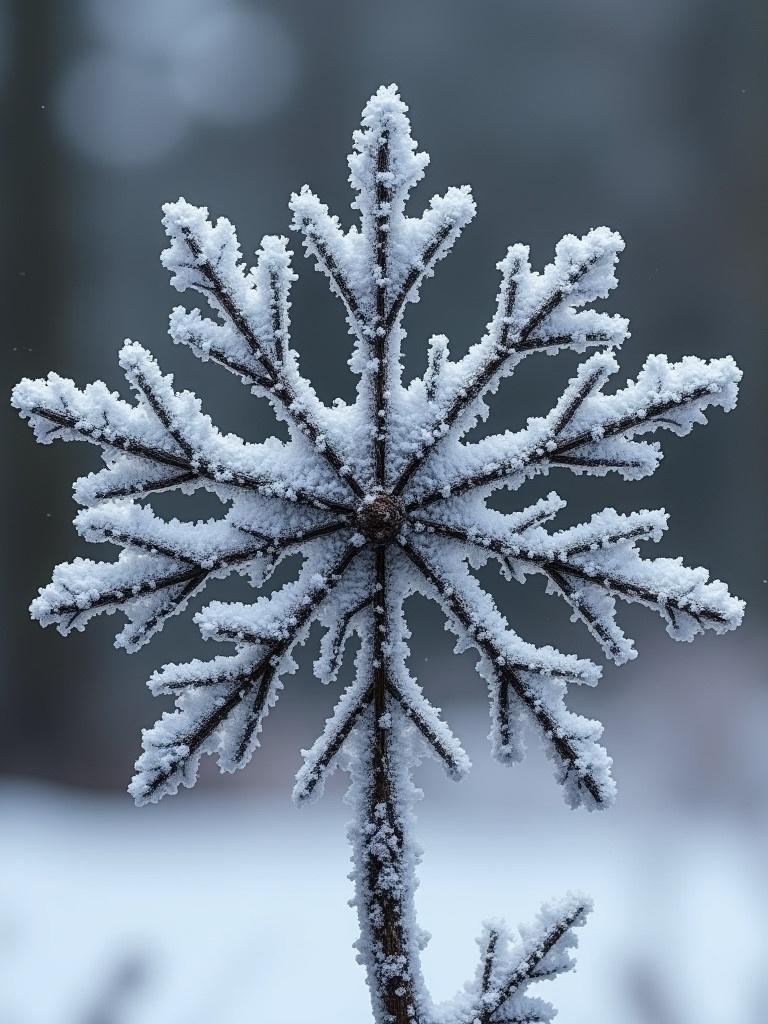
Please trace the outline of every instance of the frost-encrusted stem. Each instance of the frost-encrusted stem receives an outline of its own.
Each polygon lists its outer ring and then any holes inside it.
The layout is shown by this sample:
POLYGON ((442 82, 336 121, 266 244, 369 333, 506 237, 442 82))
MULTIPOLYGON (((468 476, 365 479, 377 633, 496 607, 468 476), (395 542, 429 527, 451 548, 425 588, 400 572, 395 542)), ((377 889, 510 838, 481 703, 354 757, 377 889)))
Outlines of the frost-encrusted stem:
POLYGON ((314 227, 312 219, 306 215, 297 219, 305 238, 308 249, 313 253, 328 277, 333 289, 337 292, 345 306, 350 322, 356 335, 360 337, 365 329, 365 319, 359 303, 352 287, 319 233, 314 227))
MULTIPOLYGON (((572 287, 587 274, 599 257, 595 256, 581 263, 571 271, 564 286, 554 289, 529 316, 516 333, 512 327, 513 321, 512 317, 517 293, 517 274, 520 268, 520 261, 515 261, 502 290, 503 300, 503 314, 495 346, 476 370, 469 381, 461 387, 445 411, 441 411, 439 420, 427 431, 432 434, 438 427, 440 436, 446 436, 458 421, 464 412, 492 386, 500 371, 513 356, 526 353, 530 349, 540 347, 531 342, 532 337, 541 325, 561 304, 572 287)), ((428 458, 434 447, 430 444, 423 444, 417 449, 399 475, 393 489, 394 494, 401 495, 418 470, 428 458)))
POLYGON ((444 606, 448 608, 469 639, 487 658, 500 683, 497 712, 501 719, 502 741, 509 728, 509 693, 510 689, 524 707, 561 761, 567 773, 574 776, 578 788, 586 790, 596 806, 604 805, 607 798, 605 790, 588 765, 583 764, 583 756, 544 704, 525 682, 519 670, 513 666, 490 632, 483 629, 475 622, 466 604, 422 554, 404 538, 400 538, 401 549, 438 593, 444 606))
POLYGON ((480 1005, 466 1018, 466 1024, 491 1024, 497 1011, 519 990, 524 988, 531 980, 545 976, 550 972, 539 973, 537 969, 547 956, 569 932, 589 908, 586 904, 577 904, 570 912, 566 914, 542 936, 533 948, 527 951, 524 959, 494 991, 490 992, 486 987, 480 1005))
POLYGON ((413 872, 414 852, 410 847, 410 782, 402 721, 392 707, 388 685, 388 649, 390 642, 390 612, 388 606, 386 552, 382 545, 376 549, 376 590, 372 620, 372 706, 366 720, 356 772, 362 771, 356 785, 363 789, 357 800, 359 820, 352 825, 360 838, 355 842, 356 861, 357 902, 361 928, 361 951, 367 966, 374 1011, 378 1024, 420 1024, 424 1020, 420 994, 420 972, 413 902, 413 872))
POLYGON ((92 496, 92 500, 104 501, 116 498, 146 495, 201 480, 259 494, 278 495, 284 500, 339 513, 349 513, 353 506, 300 486, 286 489, 285 483, 271 473, 249 474, 226 467, 219 467, 182 450, 175 451, 148 443, 140 438, 109 428, 105 429, 85 422, 73 412, 57 410, 40 404, 33 404, 24 410, 24 416, 40 418, 54 424, 55 429, 68 430, 82 440, 161 466, 166 466, 179 472, 156 479, 100 489, 92 496))
POLYGON ((389 131, 384 127, 379 140, 376 159, 375 265, 376 269, 375 296, 375 319, 373 327, 373 345, 376 363, 373 385, 374 391, 374 465, 376 483, 382 490, 386 483, 387 407, 387 392, 389 372, 388 334, 390 328, 386 325, 388 285, 388 259, 390 226, 389 221, 392 192, 389 184, 390 170, 389 131))
POLYGON ((500 936, 498 929, 490 928, 488 935, 487 942, 483 960, 483 966, 480 992, 481 1000, 484 1000, 489 990, 496 957, 496 951, 500 936))
POLYGON ((232 325, 264 368, 269 392, 345 484, 359 497, 363 496, 364 490, 334 446, 315 422, 280 366, 276 365, 265 348, 255 334, 244 311, 240 309, 212 263, 204 257, 202 246, 189 227, 185 225, 181 229, 181 233, 195 262, 195 266, 208 283, 208 290, 232 325))
POLYGON ((437 230, 432 238, 422 251, 418 260, 408 272, 398 292, 393 299, 385 321, 385 328, 389 331, 395 326, 407 300, 426 274, 430 272, 441 253, 442 248, 456 230, 455 224, 446 223, 437 230))
MULTIPOLYGON (((729 622, 729 615, 718 607, 693 606, 683 598, 638 584, 626 576, 603 567, 593 568, 575 561, 573 556, 584 554, 584 550, 577 547, 568 551, 568 557, 554 557, 526 549, 524 545, 515 547, 492 535, 474 534, 469 530, 432 519, 421 518, 414 521, 434 532, 462 543, 493 553, 505 561, 516 561, 534 566, 544 572, 564 594, 570 594, 572 588, 563 578, 571 577, 625 598, 653 606, 661 605, 669 614, 684 613, 697 619, 726 627, 729 622)), ((647 530, 637 529, 612 538, 608 534, 603 541, 603 546, 608 547, 614 542, 645 538, 647 530)))
POLYGON ((567 409, 556 417, 548 438, 536 437, 528 450, 522 453, 518 452, 508 460, 497 461, 475 472, 458 477, 418 497, 407 505, 409 511, 422 509, 449 496, 456 497, 508 477, 522 478, 534 468, 559 467, 590 470, 643 468, 641 462, 599 454, 593 455, 590 450, 597 440, 604 441, 611 438, 627 437, 649 426, 665 426, 664 415, 686 410, 703 399, 711 398, 714 402, 718 387, 709 383, 699 386, 682 390, 672 397, 648 403, 640 410, 595 423, 587 430, 582 430, 562 437, 561 432, 569 423, 589 392, 586 387, 573 398, 567 409))

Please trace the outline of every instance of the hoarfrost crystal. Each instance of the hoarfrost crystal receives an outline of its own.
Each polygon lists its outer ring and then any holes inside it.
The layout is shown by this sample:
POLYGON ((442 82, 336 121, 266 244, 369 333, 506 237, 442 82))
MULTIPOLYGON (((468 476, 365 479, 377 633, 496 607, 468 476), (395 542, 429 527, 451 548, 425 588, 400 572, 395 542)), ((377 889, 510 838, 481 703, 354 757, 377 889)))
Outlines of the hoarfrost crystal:
POLYGON ((475 213, 469 187, 434 197, 422 217, 407 216, 404 205, 429 159, 417 150, 397 89, 381 88, 366 106, 348 166, 360 223, 346 231, 307 187, 291 197, 294 229, 343 306, 353 345, 350 367, 358 379, 356 401, 325 406, 302 374, 290 335, 291 254, 285 237, 264 237, 253 270, 245 267, 233 226, 182 199, 163 208, 170 244, 161 257, 175 288, 204 296, 216 319, 177 307, 169 320, 172 339, 238 376, 288 427, 289 439, 250 443, 218 431, 191 392, 178 390, 144 347, 126 341, 119 359, 136 400, 129 404, 99 381, 82 389, 57 375, 18 384, 12 401, 42 441, 83 440, 100 446, 106 467, 76 482, 80 535, 121 548, 117 561, 76 560, 59 566, 32 606, 33 616, 67 634, 102 612, 123 611, 128 619, 116 642, 130 652, 140 648, 212 580, 237 572, 261 588, 286 555, 303 554, 299 578, 251 604, 211 602, 195 615, 202 635, 233 650, 208 660, 166 665, 149 680, 153 694, 174 696, 177 706, 147 732, 130 791, 140 804, 193 785, 202 754, 214 754, 223 772, 244 767, 313 622, 325 629, 315 673, 326 684, 335 680, 349 637, 360 636, 355 675, 298 772, 294 794, 298 803, 315 798, 339 763, 349 771, 359 943, 377 1022, 500 1022, 549 1020, 553 1008, 526 993, 531 983, 569 968, 573 932, 590 909, 587 898, 571 896, 545 910, 516 940, 498 923, 485 926, 477 976, 450 1006, 434 1007, 422 981, 418 958, 425 939, 414 919, 413 768, 425 753, 435 756, 457 780, 470 768, 461 744, 409 672, 404 601, 416 592, 438 601, 460 649, 474 648, 490 695, 492 753, 504 763, 522 758, 526 731, 545 744, 569 805, 602 808, 614 799, 610 759, 600 744, 601 726, 566 709, 567 685, 598 682, 598 665, 548 646, 537 648, 515 633, 470 570, 493 558, 507 578, 539 574, 587 628, 606 656, 619 664, 636 654, 616 619, 616 598, 656 610, 673 639, 689 640, 707 628, 722 633, 739 625, 744 607, 702 569, 686 568, 679 559, 640 557, 639 544, 658 540, 668 525, 664 511, 601 511, 584 524, 553 531, 548 525, 566 504, 554 493, 510 515, 493 510, 485 502, 498 487, 515 490, 534 476, 557 471, 640 479, 657 469, 660 447, 642 436, 662 428, 685 436, 710 407, 734 408, 740 372, 730 357, 715 359, 649 357, 637 378, 618 390, 604 390, 618 367, 613 353, 627 336, 627 321, 589 308, 612 290, 622 238, 605 227, 562 239, 542 273, 531 270, 527 246, 513 245, 502 260, 496 310, 483 338, 461 359, 451 360, 446 337, 432 337, 423 378, 402 382, 403 314, 475 213), (565 349, 592 350, 552 409, 513 431, 470 442, 464 436, 487 412, 486 400, 526 357, 565 349), (143 501, 159 491, 206 489, 222 500, 222 516, 207 522, 164 521, 143 501))

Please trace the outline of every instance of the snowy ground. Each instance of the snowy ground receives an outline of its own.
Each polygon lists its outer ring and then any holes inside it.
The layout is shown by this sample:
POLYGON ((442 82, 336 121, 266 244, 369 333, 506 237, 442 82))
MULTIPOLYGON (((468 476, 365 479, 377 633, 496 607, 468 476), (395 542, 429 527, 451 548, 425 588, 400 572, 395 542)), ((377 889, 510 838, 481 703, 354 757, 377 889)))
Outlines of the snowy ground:
MULTIPOLYGON (((363 1024, 370 1019, 366 989, 350 948, 356 932, 354 913, 344 904, 351 894, 344 829, 345 815, 336 787, 321 805, 298 812, 285 797, 266 799, 224 786, 198 790, 155 808, 137 812, 127 797, 89 797, 16 783, 0 790, 4 838, 0 852, 0 1023, 8 1024, 232 1024, 251 1021, 269 1024, 363 1024), (129 967, 135 976, 119 999, 113 995, 129 967), (111 1004, 110 1013, 99 1017, 100 1005, 111 1004)), ((529 916, 541 900, 572 888, 585 889, 595 897, 596 911, 582 937, 578 972, 540 990, 560 1007, 560 1019, 571 1024, 764 1024, 768 1010, 768 986, 763 979, 768 945, 762 925, 768 911, 764 881, 765 824, 756 829, 739 820, 648 805, 630 778, 625 799, 610 815, 571 814, 561 808, 548 770, 536 756, 519 769, 514 788, 527 806, 497 799, 508 773, 489 764, 482 748, 479 719, 470 749, 477 768, 460 787, 441 782, 428 765, 422 777, 431 794, 420 810, 425 859, 420 872, 419 914, 434 936, 424 959, 427 977, 436 998, 448 997, 473 969, 480 919, 503 914, 516 921, 529 916)))

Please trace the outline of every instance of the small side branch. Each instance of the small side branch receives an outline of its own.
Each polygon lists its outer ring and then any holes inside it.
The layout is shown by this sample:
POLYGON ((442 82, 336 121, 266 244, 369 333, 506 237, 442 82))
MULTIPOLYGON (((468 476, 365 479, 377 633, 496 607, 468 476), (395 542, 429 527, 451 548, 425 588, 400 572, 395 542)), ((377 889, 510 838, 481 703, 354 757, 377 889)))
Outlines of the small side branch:
POLYGON ((484 1001, 490 989, 492 974, 494 969, 496 958, 496 951, 500 936, 498 929, 491 928, 488 934, 488 938, 483 959, 483 966, 480 995, 481 995, 481 1001, 484 1001))
POLYGON ((329 682, 335 679, 341 666, 341 661, 346 640, 353 618, 370 605, 372 600, 371 596, 367 596, 354 605, 344 614, 338 620, 332 630, 327 642, 327 654, 326 661, 327 667, 322 675, 323 681, 329 682))
MULTIPOLYGON (((423 697, 417 700, 413 694, 405 695, 390 679, 387 684, 387 691, 397 703, 404 714, 418 730, 424 740, 444 766, 447 773, 451 778, 458 780, 466 775, 469 765, 468 758, 455 737, 451 734, 448 739, 441 737, 430 719, 434 719, 435 710, 423 697)), ((447 731, 447 727, 442 723, 443 729, 447 731)))
POLYGON ((340 701, 333 718, 327 722, 323 733, 310 750, 305 752, 304 765, 298 774, 292 797, 299 804, 309 801, 321 792, 327 777, 342 747, 363 714, 370 707, 373 697, 373 685, 371 684, 361 692, 349 694, 348 699, 340 701))
POLYGON ((425 276, 431 271, 438 259, 442 248, 451 235, 457 232, 456 225, 447 222, 439 228, 424 248, 418 263, 411 267, 392 301, 384 323, 385 328, 388 332, 395 326, 410 295, 419 285, 425 276))
POLYGON ((303 214, 297 220, 306 240, 309 251, 313 253, 331 282, 332 286, 344 303, 350 321, 357 336, 363 338, 366 332, 366 319, 353 289, 332 253, 322 238, 311 218, 303 214))
POLYGON ((526 950, 523 960, 508 975, 492 994, 486 993, 482 1006, 478 1008, 477 1016, 468 1018, 467 1024, 474 1024, 475 1020, 483 1024, 491 1024, 495 1013, 515 994, 522 991, 533 981, 540 977, 537 970, 542 963, 584 915, 589 908, 587 904, 578 904, 571 911, 563 916, 554 926, 547 930, 532 949, 526 950))

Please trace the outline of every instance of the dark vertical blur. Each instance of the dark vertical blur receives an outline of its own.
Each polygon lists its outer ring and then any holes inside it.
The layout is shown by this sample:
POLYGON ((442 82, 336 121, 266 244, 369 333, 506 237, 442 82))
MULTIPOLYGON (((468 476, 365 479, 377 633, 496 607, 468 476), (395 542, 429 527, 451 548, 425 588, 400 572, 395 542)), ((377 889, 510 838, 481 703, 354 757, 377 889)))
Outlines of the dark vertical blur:
MULTIPOLYGON (((204 0, 38 3, 2 6, 3 198, 3 387, 53 368, 82 382, 99 377, 120 387, 115 354, 125 335, 143 340, 184 384, 197 389, 223 426, 255 437, 273 428, 268 414, 231 381, 171 347, 165 334, 166 313, 178 300, 159 265, 161 201, 182 195, 236 221, 245 253, 255 250, 261 233, 288 231, 287 194, 308 180, 343 218, 349 212, 344 159, 361 105, 379 83, 396 80, 412 110, 415 133, 434 161, 414 204, 453 183, 473 183, 480 215, 410 314, 408 369, 420 373, 427 335, 445 330, 457 353, 481 334, 496 290, 495 263, 510 241, 530 241, 536 265, 546 263, 560 234, 607 222, 628 240, 613 307, 632 317, 633 335, 623 354, 625 376, 636 371, 647 352, 734 354, 746 373, 739 408, 683 441, 666 438, 667 457, 656 477, 630 487, 617 481, 556 480, 570 504, 567 522, 606 503, 625 509, 663 505, 673 514, 664 553, 683 553, 687 562, 707 565, 751 603, 744 631, 721 640, 736 666, 745 645, 757 643, 765 599, 765 257, 764 4, 702 0, 490 2, 446 5, 442 2, 286 4, 204 0)), ((56 562, 85 550, 71 528, 70 480, 96 466, 96 453, 71 446, 39 447, 6 406, 1 415, 5 468, 2 722, 0 726, 0 770, 90 785, 124 784, 140 727, 158 712, 141 684, 156 664, 199 648, 190 623, 172 623, 150 649, 129 659, 109 646, 116 622, 109 618, 66 640, 29 622, 25 608, 56 562)), ((344 375, 347 343, 339 310, 297 255, 302 277, 295 290, 294 335, 307 371, 325 398, 351 389, 344 375)), ((497 401, 492 426, 543 411, 574 365, 563 359, 530 361, 497 401)), ((532 639, 589 651, 556 607, 539 597, 534 580, 525 590, 496 590, 520 632, 532 639)), ((434 616, 419 605, 414 657, 447 650, 434 616)), ((323 714, 312 687, 303 687, 301 703, 286 695, 287 719, 323 714)), ((629 614, 642 643, 671 645, 651 618, 629 614)), ((446 688, 464 692, 463 672, 448 669, 446 688)), ((606 692, 589 699, 597 714, 614 699, 606 692)))
MULTIPOLYGON (((64 359, 68 341, 62 330, 72 272, 77 273, 68 255, 66 204, 68 176, 67 159, 51 130, 51 105, 58 69, 68 53, 66 22, 62 26, 55 3, 45 0, 37 4, 5 4, 2 16, 3 157, 0 172, 4 201, 1 209, 4 264, 0 306, 3 329, 3 389, 5 393, 15 375, 45 373, 47 361, 64 359)), ((86 696, 81 682, 91 670, 88 650, 73 651, 66 660, 72 681, 65 681, 60 651, 32 636, 18 616, 19 606, 28 602, 32 573, 47 572, 61 545, 68 543, 66 505, 68 486, 66 460, 51 460, 45 467, 30 450, 19 450, 16 435, 4 431, 3 574, 2 614, 5 624, 3 648, 4 762, 7 766, 35 764, 38 773, 55 777, 64 758, 76 763, 74 731, 78 713, 72 696, 86 696)))

